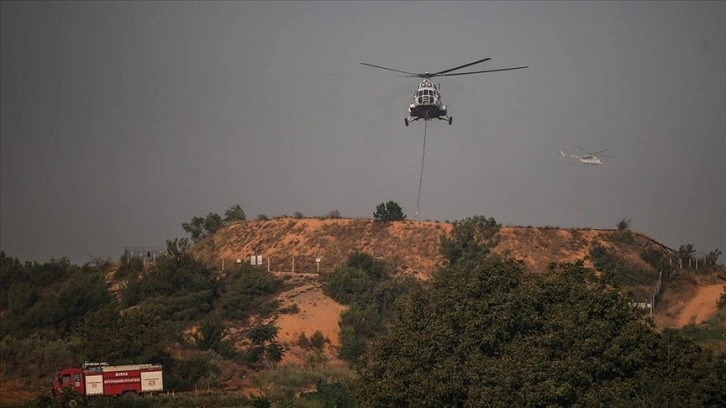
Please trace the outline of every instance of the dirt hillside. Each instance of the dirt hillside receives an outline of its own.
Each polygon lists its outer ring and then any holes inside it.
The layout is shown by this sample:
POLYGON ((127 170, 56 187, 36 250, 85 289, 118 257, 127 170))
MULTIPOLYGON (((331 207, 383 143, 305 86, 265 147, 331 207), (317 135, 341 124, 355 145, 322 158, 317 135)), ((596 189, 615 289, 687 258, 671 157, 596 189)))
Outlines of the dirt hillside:
MULTIPOLYGON (((280 330, 280 339, 291 351, 282 363, 299 364, 306 356, 295 347, 301 332, 309 337, 318 329, 330 340, 329 356, 334 356, 334 349, 338 344, 338 322, 344 307, 323 294, 320 285, 320 275, 331 272, 344 261, 352 251, 361 250, 383 260, 398 274, 410 274, 422 279, 429 279, 434 271, 447 262, 439 253, 440 238, 451 233, 453 225, 449 223, 410 220, 381 225, 369 219, 326 219, 281 217, 269 220, 240 222, 226 227, 195 247, 196 255, 219 268, 228 267, 238 261, 249 262, 252 255, 261 255, 263 266, 288 280, 292 289, 280 295, 281 308, 297 305, 299 313, 279 314, 273 319, 280 330)), ((518 227, 508 226, 502 228, 494 238, 497 243, 492 252, 523 261, 527 269, 536 273, 545 273, 551 262, 574 262, 582 259, 587 267, 594 267, 589 255, 592 245, 597 244, 614 251, 642 270, 653 270, 639 255, 645 248, 653 248, 667 256, 673 256, 673 251, 644 235, 636 233, 624 244, 617 239, 618 230, 566 229, 543 227, 518 227)), ((703 319, 715 310, 719 294, 715 287, 700 288, 701 284, 695 283, 691 292, 680 292, 679 304, 668 309, 669 318, 660 319, 664 326, 682 326, 684 320, 703 319)))
POLYGON ((196 249, 201 258, 220 267, 230 265, 238 261, 249 262, 252 255, 262 255, 263 266, 269 266, 269 271, 286 272, 320 273, 331 272, 345 260, 352 251, 359 250, 386 261, 398 273, 410 274, 426 280, 444 261, 438 250, 441 236, 450 233, 453 225, 445 223, 420 221, 407 221, 381 224, 368 219, 351 219, 277 218, 273 220, 241 222, 226 227, 201 243, 196 249), (319 257, 320 263, 315 262, 319 257))
POLYGON ((716 312, 717 308, 717 303, 721 295, 724 291, 724 285, 720 283, 699 287, 695 296, 685 302, 683 307, 678 316, 676 322, 676 327, 682 327, 689 324, 699 324, 716 312))

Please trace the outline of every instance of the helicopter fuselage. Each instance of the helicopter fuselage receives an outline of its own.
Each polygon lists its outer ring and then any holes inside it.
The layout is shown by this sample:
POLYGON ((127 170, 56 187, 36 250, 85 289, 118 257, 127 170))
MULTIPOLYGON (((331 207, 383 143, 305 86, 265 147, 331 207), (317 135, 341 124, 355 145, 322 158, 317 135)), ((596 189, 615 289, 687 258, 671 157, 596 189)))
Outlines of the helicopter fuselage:
POLYGON ((411 121, 422 119, 426 121, 434 119, 444 120, 448 120, 450 125, 452 120, 448 113, 447 107, 443 102, 441 94, 438 88, 428 79, 423 79, 414 95, 412 103, 409 106, 409 117, 405 119, 406 126, 411 121))

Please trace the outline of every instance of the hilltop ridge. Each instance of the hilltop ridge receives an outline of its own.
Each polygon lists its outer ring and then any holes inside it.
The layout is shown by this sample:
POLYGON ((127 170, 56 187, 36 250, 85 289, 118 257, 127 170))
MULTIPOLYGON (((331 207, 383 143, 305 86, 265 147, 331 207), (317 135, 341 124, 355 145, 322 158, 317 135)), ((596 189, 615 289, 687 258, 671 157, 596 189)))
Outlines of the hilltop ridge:
MULTIPOLYGON (((249 262, 252 255, 262 255, 263 265, 272 271, 292 272, 294 259, 295 272, 311 273, 332 271, 353 251, 362 251, 385 261, 397 273, 409 274, 427 280, 436 269, 446 264, 446 259, 438 252, 441 238, 451 233, 455 224, 447 222, 407 220, 381 224, 370 219, 332 219, 280 217, 275 219, 237 222, 224 227, 213 235, 202 240, 194 248, 195 255, 204 261, 219 267, 237 262, 249 262), (320 259, 319 269, 315 262, 320 259)), ((641 233, 606 229, 505 226, 494 236, 493 253, 521 260, 530 271, 540 273, 546 271, 550 263, 584 261, 586 266, 597 269, 590 258, 590 249, 596 244, 611 249, 617 249, 622 255, 645 270, 654 269, 639 256, 643 249, 652 248, 665 256, 674 257, 674 250, 641 233), (629 234, 626 242, 620 242, 624 233, 629 234)))

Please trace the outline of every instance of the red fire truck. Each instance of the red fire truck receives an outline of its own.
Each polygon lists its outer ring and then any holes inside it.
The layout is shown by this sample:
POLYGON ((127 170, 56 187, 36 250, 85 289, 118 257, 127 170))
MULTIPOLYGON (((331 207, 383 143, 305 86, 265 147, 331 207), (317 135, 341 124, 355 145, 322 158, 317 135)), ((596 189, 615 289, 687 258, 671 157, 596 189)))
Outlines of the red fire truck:
POLYGON ((161 365, 144 364, 132 365, 112 366, 107 363, 84 363, 82 368, 70 368, 57 371, 52 390, 53 396, 60 396, 64 389, 71 388, 82 396, 134 396, 148 394, 159 393, 163 391, 163 374, 161 365))

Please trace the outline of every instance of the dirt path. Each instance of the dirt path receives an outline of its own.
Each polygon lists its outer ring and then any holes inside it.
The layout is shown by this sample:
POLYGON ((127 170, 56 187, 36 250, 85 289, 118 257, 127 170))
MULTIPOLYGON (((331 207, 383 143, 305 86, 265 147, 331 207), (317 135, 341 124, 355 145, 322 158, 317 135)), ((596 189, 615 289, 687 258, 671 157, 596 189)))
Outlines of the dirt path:
POLYGON ((338 336, 340 315, 346 308, 324 294, 321 287, 320 276, 316 274, 292 273, 277 272, 277 276, 286 277, 293 288, 277 297, 281 302, 281 308, 296 305, 298 309, 297 313, 282 314, 277 317, 275 323, 279 329, 278 339, 288 350, 280 364, 304 364, 305 356, 309 353, 296 346, 301 332, 309 338, 318 330, 330 341, 330 347, 326 347, 326 354, 330 363, 335 364, 337 359, 333 348, 339 345, 339 340, 338 336))
POLYGON ((715 312, 717 308, 717 304, 720 297, 723 292, 724 284, 714 284, 699 288, 697 294, 690 300, 686 304, 678 316, 676 323, 678 328, 691 324, 698 324, 705 320, 715 312))

